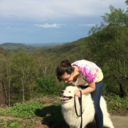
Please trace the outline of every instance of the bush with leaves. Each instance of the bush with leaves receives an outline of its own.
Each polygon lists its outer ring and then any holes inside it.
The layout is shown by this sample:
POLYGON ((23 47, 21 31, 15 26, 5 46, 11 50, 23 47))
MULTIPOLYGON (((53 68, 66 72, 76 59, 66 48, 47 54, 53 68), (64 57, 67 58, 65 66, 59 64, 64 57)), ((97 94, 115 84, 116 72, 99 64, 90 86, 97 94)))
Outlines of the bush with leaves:
POLYGON ((55 78, 55 76, 43 76, 43 77, 39 79, 37 84, 35 86, 36 90, 39 92, 43 93, 45 95, 59 95, 59 92, 63 89, 65 85, 61 86, 57 86, 57 82, 55 78))

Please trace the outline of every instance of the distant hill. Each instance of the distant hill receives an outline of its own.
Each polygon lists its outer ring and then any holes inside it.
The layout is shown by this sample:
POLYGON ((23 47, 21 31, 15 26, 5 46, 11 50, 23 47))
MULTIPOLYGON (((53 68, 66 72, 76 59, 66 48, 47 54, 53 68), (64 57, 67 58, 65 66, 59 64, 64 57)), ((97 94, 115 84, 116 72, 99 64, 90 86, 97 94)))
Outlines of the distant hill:
POLYGON ((84 38, 82 38, 76 41, 70 42, 71 43, 66 43, 62 45, 51 48, 45 49, 47 50, 39 49, 38 52, 38 56, 43 56, 41 55, 45 56, 45 58, 53 61, 53 63, 55 63, 64 59, 68 59, 72 61, 79 59, 87 58, 86 57, 87 54, 84 54, 88 52, 88 50, 87 49, 89 48, 84 49, 85 45, 83 45, 83 42, 85 42, 87 38, 87 37, 84 38))
POLYGON ((8 42, 6 43, 0 44, 0 48, 1 47, 8 50, 16 52, 21 51, 25 51, 29 53, 31 53, 36 49, 40 49, 44 51, 45 50, 50 49, 48 48, 53 48, 61 45, 65 43, 60 42, 62 43, 54 43, 56 42, 50 43, 43 43, 29 44, 15 43, 8 42))
POLYGON ((41 54, 39 55, 44 55, 50 57, 50 56, 53 57, 53 55, 55 60, 55 58, 57 59, 62 58, 60 59, 65 58, 67 58, 67 56, 73 58, 74 56, 78 56, 80 54, 81 56, 81 52, 83 52, 83 50, 81 50, 81 49, 83 42, 86 38, 82 38, 76 41, 65 43, 47 43, 37 44, 33 44, 33 47, 32 44, 28 44, 28 45, 20 43, 11 43, 11 42, 0 44, 0 48, 1 47, 8 50, 16 52, 20 51, 24 51, 31 54, 31 53, 35 54, 33 53, 35 49, 41 54))
POLYGON ((35 48, 34 47, 23 44, 19 43, 2 43, 4 44, 0 44, 0 48, 1 47, 8 50, 16 52, 21 51, 25 51, 29 53, 33 52, 35 48))
POLYGON ((59 55, 63 54, 61 55, 65 54, 70 55, 68 54, 73 54, 77 52, 78 53, 81 48, 79 47, 82 47, 83 41, 87 38, 83 38, 79 39, 79 40, 67 43, 61 45, 53 48, 50 48, 44 51, 45 52, 51 52, 55 54, 59 55))
POLYGON ((66 43, 64 42, 58 42, 60 43, 54 42, 50 42, 52 43, 35 43, 31 44, 31 43, 25 45, 27 45, 35 47, 40 48, 44 47, 47 48, 55 47, 66 43))

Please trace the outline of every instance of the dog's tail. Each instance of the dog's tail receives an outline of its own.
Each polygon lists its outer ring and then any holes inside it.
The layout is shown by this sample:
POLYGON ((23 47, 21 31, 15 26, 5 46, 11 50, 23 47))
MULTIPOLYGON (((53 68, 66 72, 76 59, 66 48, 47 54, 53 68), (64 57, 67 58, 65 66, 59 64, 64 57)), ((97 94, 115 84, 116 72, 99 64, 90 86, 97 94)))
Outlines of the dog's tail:
POLYGON ((106 126, 110 128, 114 128, 113 124, 110 118, 110 114, 108 113, 107 106, 105 99, 101 96, 100 103, 101 108, 103 115, 103 120, 104 126, 106 126))

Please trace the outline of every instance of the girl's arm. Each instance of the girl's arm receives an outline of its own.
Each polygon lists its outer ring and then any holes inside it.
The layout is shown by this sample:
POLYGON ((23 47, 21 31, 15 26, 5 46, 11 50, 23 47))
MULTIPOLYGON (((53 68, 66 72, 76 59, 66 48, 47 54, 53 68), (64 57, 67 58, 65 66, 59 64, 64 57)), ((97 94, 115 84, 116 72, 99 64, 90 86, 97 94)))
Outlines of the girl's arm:
MULTIPOLYGON (((87 84, 90 86, 85 89, 81 90, 82 94, 93 92, 95 89, 95 82, 91 82, 93 83, 89 83, 87 84)), ((80 91, 79 90, 75 90, 75 92, 74 92, 77 97, 79 98, 80 96, 80 91)))
POLYGON ((82 94, 93 92, 95 89, 95 82, 93 81, 92 83, 88 83, 88 87, 85 89, 81 90, 82 92, 82 94))

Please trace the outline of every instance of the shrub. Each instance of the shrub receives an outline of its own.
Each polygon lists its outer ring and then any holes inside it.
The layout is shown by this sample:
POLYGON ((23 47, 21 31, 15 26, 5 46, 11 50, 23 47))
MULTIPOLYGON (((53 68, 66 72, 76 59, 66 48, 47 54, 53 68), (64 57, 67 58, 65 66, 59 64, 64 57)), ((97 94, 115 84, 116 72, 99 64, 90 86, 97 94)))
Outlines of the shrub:
POLYGON ((45 76, 39 79, 37 84, 35 86, 37 91, 43 93, 45 95, 59 95, 59 92, 62 90, 63 86, 57 86, 57 84, 56 80, 54 76, 45 76))

